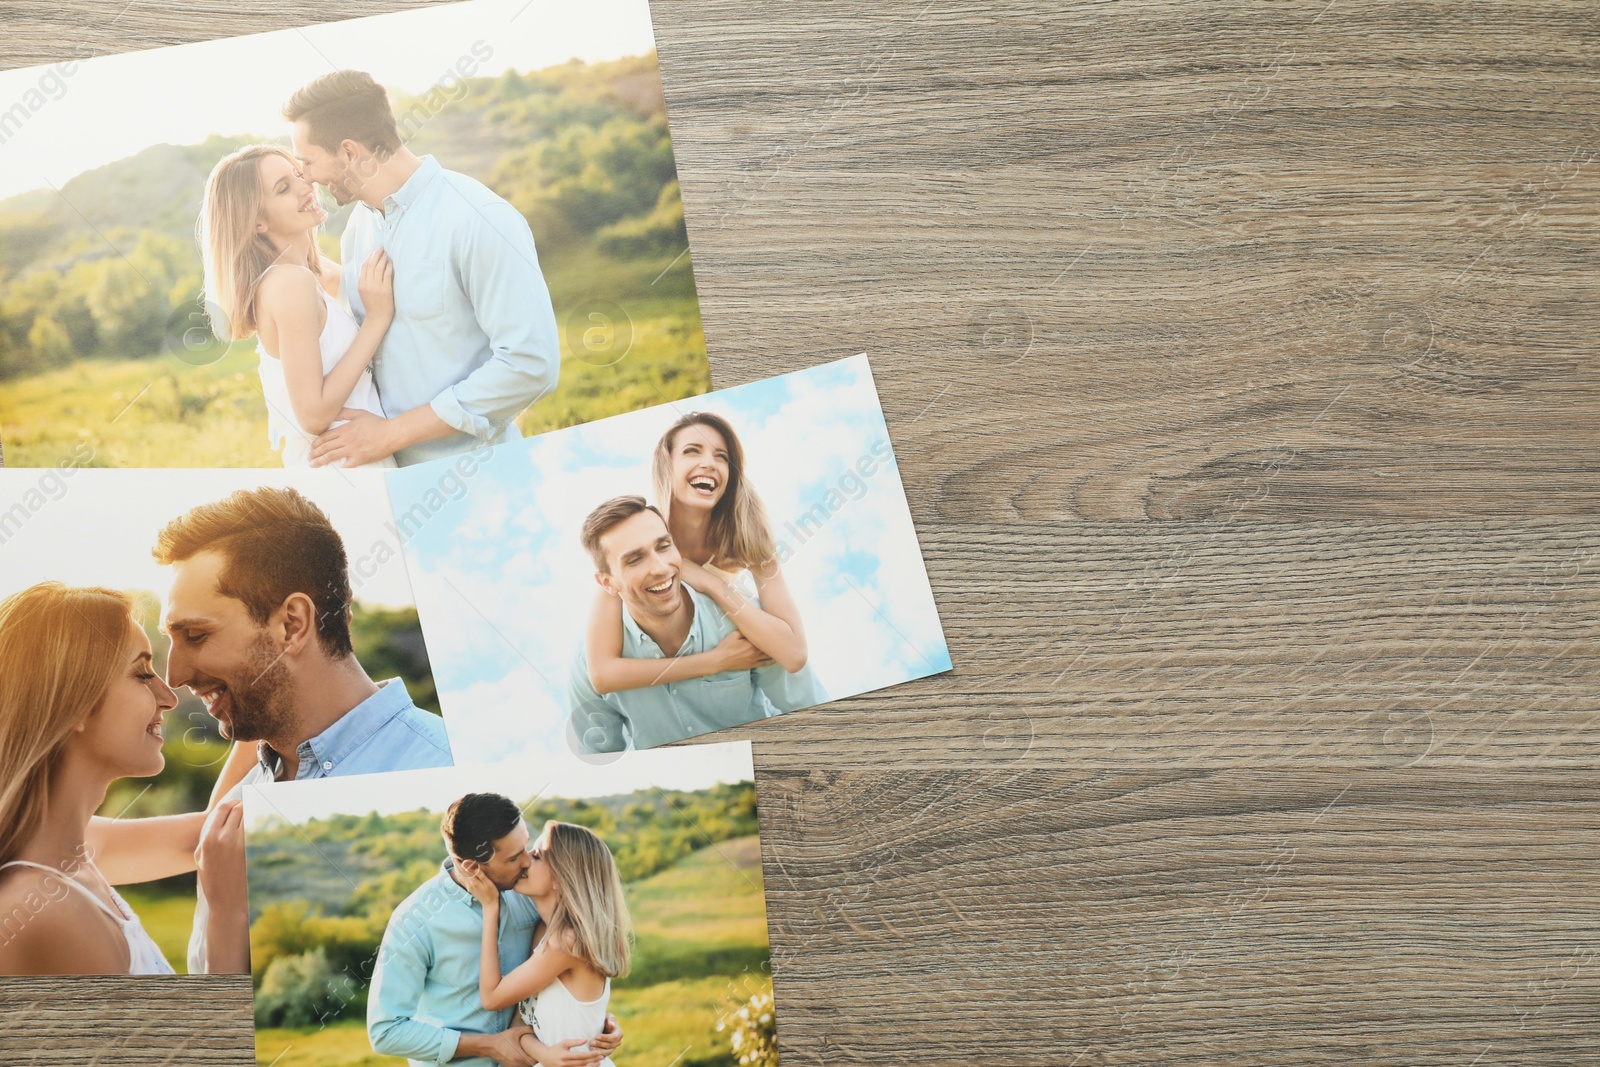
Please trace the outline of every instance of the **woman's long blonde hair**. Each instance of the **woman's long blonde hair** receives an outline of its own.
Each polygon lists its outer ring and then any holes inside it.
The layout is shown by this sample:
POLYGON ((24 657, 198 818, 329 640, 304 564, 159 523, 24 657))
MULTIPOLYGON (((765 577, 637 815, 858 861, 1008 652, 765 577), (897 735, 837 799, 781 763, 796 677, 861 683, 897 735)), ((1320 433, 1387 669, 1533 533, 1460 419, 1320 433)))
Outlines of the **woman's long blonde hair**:
POLYGON ((558 890, 557 902, 550 915, 544 917, 548 927, 547 935, 573 946, 569 950, 607 977, 625 977, 630 967, 632 925, 615 861, 605 842, 585 826, 549 820, 541 833, 548 843, 543 858, 549 863, 558 890))
POLYGON ((729 481, 712 512, 708 536, 713 552, 711 562, 725 570, 752 569, 768 564, 776 558, 777 550, 764 506, 745 475, 745 458, 742 446, 730 423, 721 416, 705 412, 690 412, 676 421, 658 441, 653 458, 653 488, 658 507, 670 528, 673 503, 672 452, 676 435, 691 425, 704 425, 718 432, 726 442, 729 460, 729 481))
POLYGON ((133 603, 125 593, 98 587, 74 587, 47 581, 0 600, 0 676, 7 680, 0 688, 0 863, 12 861, 41 825, 53 779, 59 772, 65 747, 76 726, 98 708, 125 661, 128 622, 133 618, 133 603))
MULTIPOLYGON (((299 163, 286 148, 271 144, 246 146, 219 160, 207 179, 203 208, 197 224, 197 237, 202 251, 206 305, 212 317, 211 328, 220 340, 231 342, 253 336, 257 329, 255 301, 256 287, 267 268, 279 262, 279 252, 267 237, 255 229, 262 216, 261 159, 271 155, 282 156, 298 169, 299 163)), ((305 265, 315 273, 321 273, 315 231, 312 232, 310 255, 305 265)))

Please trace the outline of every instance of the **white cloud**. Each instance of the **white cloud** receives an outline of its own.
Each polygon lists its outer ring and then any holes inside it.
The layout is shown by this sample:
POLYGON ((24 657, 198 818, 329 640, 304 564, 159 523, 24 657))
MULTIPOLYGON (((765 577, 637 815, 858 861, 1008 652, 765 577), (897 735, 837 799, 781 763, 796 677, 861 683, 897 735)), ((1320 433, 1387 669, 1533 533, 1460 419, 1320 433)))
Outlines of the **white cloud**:
POLYGON ((450 693, 450 701, 444 711, 454 759, 458 763, 490 763, 526 755, 550 755, 564 752, 565 713, 551 698, 539 676, 524 663, 495 680, 475 683, 450 693))

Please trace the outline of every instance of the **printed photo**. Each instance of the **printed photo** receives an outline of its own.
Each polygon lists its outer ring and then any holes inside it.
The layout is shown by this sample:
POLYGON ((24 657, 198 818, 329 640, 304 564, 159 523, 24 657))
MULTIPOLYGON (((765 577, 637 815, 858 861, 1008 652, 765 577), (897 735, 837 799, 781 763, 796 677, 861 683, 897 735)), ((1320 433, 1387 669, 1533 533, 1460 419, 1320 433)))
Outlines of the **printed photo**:
POLYGON ((87 446, 87 465, 111 467, 394 467, 414 464, 705 392, 711 383, 647 0, 475 0, 357 20, 0 73, 0 441, 7 466, 56 467, 87 446))
POLYGON ((399 528, 418 599, 453 748, 462 762, 487 762, 521 753, 598 753, 648 748, 949 670, 951 663, 867 359, 858 357, 502 446, 473 467, 434 463, 387 473, 399 528))
POLYGON ((363 781, 340 779, 247 786, 245 802, 257 1063, 263 1067, 541 1064, 550 1067, 776 1066, 778 1059, 755 786, 749 743, 735 743, 629 754, 600 767, 569 755, 385 775, 363 781))
POLYGON ((249 782, 367 775, 392 769, 447 766, 453 763, 427 651, 403 565, 374 566, 370 547, 388 536, 389 497, 378 472, 103 471, 68 466, 47 471, 0 470, 0 669, 7 677, 0 708, 0 974, 243 973, 250 969, 241 790, 249 782))

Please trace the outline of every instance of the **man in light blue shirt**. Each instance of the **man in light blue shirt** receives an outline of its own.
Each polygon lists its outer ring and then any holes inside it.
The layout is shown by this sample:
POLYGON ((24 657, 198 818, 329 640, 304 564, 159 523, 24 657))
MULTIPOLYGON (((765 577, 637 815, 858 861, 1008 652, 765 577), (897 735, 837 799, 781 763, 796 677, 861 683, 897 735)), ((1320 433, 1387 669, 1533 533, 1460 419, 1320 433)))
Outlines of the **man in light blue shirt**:
POLYGON ((162 629, 171 637, 165 673, 171 687, 188 686, 217 721, 224 739, 256 743, 256 761, 213 811, 202 831, 197 903, 187 962, 192 973, 248 973, 248 930, 242 841, 216 833, 231 817, 244 783, 314 778, 450 765, 453 761, 441 718, 416 708, 399 678, 376 684, 354 656, 350 630, 352 596, 342 539, 319 508, 294 489, 273 487, 242 491, 193 509, 166 525, 158 536, 154 557, 173 572, 162 629))
POLYGON ((584 524, 583 539, 596 564, 598 584, 623 601, 623 657, 655 660, 708 653, 724 668, 696 677, 601 694, 593 686, 583 646, 575 654, 569 680, 572 731, 583 753, 643 749, 816 704, 824 698, 808 667, 790 675, 743 639, 734 638, 738 628, 716 602, 680 581, 681 557, 659 512, 638 496, 617 497, 595 508, 584 524))
POLYGON ((293 148, 308 180, 324 186, 340 205, 357 202, 341 240, 342 291, 358 321, 366 314, 356 287, 360 268, 370 251, 383 246, 394 268, 395 317, 378 349, 372 370, 387 419, 346 408, 339 416, 348 421, 323 433, 312 446, 311 465, 371 463, 390 455, 403 466, 521 438, 513 419, 557 386, 561 352, 556 322, 528 223, 512 205, 473 178, 443 168, 432 156, 418 157, 402 144, 385 89, 362 71, 337 71, 309 82, 290 99, 283 114, 293 125, 293 148))
POLYGON ((378 1054, 405 1058, 415 1067, 456 1063, 468 1067, 528 1067, 535 1062, 555 1067, 591 1067, 617 1048, 623 1038, 614 1018, 608 1015, 606 1031, 591 1040, 589 1051, 572 1052, 583 1040, 572 1040, 555 1047, 542 1045, 527 1025, 513 1025, 513 1008, 485 1010, 478 990, 484 908, 457 879, 456 871, 481 871, 501 892, 500 923, 497 935, 500 972, 506 974, 530 958, 539 915, 533 900, 513 890, 530 869, 529 834, 516 803, 498 794, 471 793, 451 803, 440 825, 450 856, 440 871, 397 906, 385 930, 369 992, 367 1026, 372 1047, 378 1054))

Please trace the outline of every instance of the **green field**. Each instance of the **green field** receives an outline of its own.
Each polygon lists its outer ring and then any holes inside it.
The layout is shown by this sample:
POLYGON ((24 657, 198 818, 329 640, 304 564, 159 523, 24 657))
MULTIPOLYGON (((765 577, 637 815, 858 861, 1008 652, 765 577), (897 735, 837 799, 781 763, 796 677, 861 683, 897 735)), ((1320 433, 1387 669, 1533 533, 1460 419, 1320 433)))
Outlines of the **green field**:
MULTIPOLYGON (((655 1067, 734 1064, 726 1033, 717 1033, 716 1022, 760 988, 770 988, 767 972, 768 948, 759 840, 752 835, 701 848, 672 866, 628 887, 628 899, 639 933, 632 976, 614 982, 611 1009, 624 1027, 625 1044, 615 1059, 617 1067, 655 1067)), ((257 1064, 265 1067, 397 1067, 404 1062, 372 1053, 361 1019, 343 1020, 318 1030, 257 1029, 257 1064)))
MULTIPOLYGON (((93 457, 77 466, 122 467, 277 467, 281 461, 267 445, 266 410, 256 369, 258 358, 251 343, 238 343, 213 364, 193 367, 170 355, 124 360, 92 359, 30 377, 0 382, 0 437, 8 467, 50 467, 63 465, 83 443, 93 448, 93 457)), ((630 302, 620 331, 595 333, 597 343, 628 337, 631 322, 631 346, 614 366, 595 365, 613 356, 604 350, 590 362, 573 353, 572 344, 583 345, 586 304, 577 301, 563 326, 561 381, 556 392, 527 410, 517 422, 527 435, 703 393, 711 388, 698 307, 690 289, 690 296, 630 302)), ((673 271, 684 271, 687 256, 673 271)))

